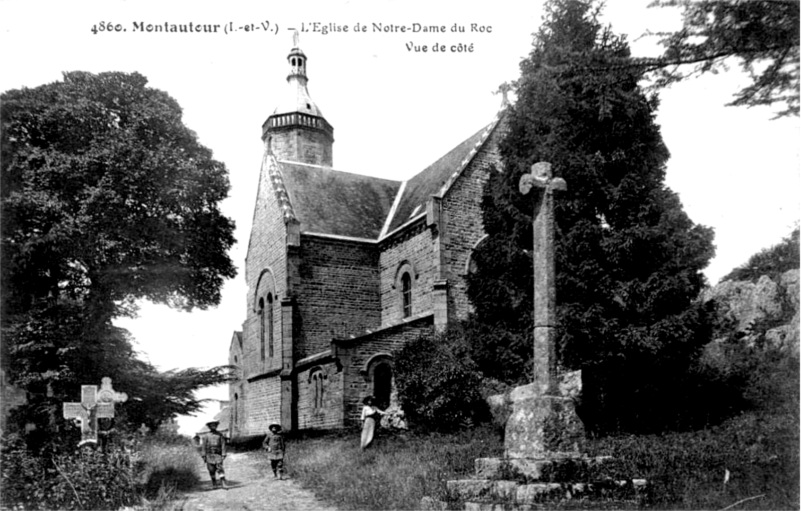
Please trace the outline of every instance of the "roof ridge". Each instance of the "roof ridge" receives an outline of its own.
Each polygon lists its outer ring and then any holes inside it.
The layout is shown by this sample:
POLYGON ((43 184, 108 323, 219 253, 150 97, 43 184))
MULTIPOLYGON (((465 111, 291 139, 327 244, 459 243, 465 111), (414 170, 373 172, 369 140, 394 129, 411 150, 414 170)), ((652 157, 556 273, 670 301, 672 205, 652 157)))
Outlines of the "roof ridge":
POLYGON ((443 197, 453 185, 457 179, 472 161, 475 156, 488 139, 491 134, 498 125, 505 112, 504 104, 501 106, 494 119, 486 128, 480 139, 476 142, 474 146, 456 169, 446 181, 437 194, 438 197, 443 197))
POLYGON ((379 240, 386 236, 387 232, 396 213, 397 209, 405 191, 408 180, 403 180, 399 188, 393 201, 393 203, 388 213, 384 223, 378 237, 379 240))
POLYGON ((270 180, 285 222, 294 221, 298 221, 297 217, 291 203, 288 192, 284 183, 282 174, 280 168, 280 164, 273 154, 266 152, 263 162, 263 166, 266 159, 268 174, 270 180))

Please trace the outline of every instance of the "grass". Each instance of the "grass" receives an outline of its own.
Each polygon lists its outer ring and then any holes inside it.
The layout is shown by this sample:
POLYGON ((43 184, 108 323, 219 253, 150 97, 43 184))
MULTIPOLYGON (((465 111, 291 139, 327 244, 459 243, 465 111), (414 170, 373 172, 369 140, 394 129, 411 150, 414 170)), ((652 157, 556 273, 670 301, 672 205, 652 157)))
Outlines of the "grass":
POLYGON ((143 443, 139 452, 139 458, 143 464, 141 478, 145 495, 151 497, 166 490, 186 491, 196 486, 200 480, 197 471, 197 452, 188 439, 177 437, 168 441, 164 439, 157 439, 143 443))
POLYGON ((309 437, 288 440, 286 464, 289 476, 300 481, 302 485, 312 490, 318 498, 344 510, 353 509, 418 509, 422 496, 444 498, 446 480, 469 477, 473 473, 475 457, 496 456, 503 446, 497 432, 485 425, 477 428, 452 435, 403 433, 390 435, 379 433, 373 445, 363 453, 360 449, 358 432, 333 433, 315 438, 309 437))
POLYGON ((173 437, 156 437, 145 441, 139 448, 141 494, 145 509, 155 511, 165 511, 182 508, 182 502, 179 498, 180 493, 190 490, 198 485, 200 481, 196 460, 198 454, 188 438, 177 436, 173 437))
POLYGON ((610 454, 624 461, 631 475, 647 478, 650 486, 648 507, 654 509, 722 509, 741 501, 735 509, 799 509, 799 445, 798 414, 794 414, 773 414, 765 412, 751 412, 743 414, 713 428, 693 432, 607 438, 591 442, 589 447, 593 454, 610 454))
MULTIPOLYGON (((627 473, 632 477, 649 479, 650 489, 643 507, 650 509, 721 509, 736 504, 732 509, 799 509, 799 444, 798 411, 790 413, 749 412, 713 428, 697 431, 659 435, 621 436, 590 440, 586 449, 590 455, 612 455, 621 460, 627 473), (727 470, 729 474, 728 482, 723 482, 727 470)), ((450 435, 409 433, 379 436, 369 451, 360 452, 358 432, 332 433, 316 437, 302 437, 289 440, 286 463, 289 475, 314 492, 319 499, 344 510, 417 509, 423 495, 446 501, 445 481, 472 477, 475 457, 499 457, 503 449, 497 430, 489 426, 480 426, 472 430, 450 435)), ((604 503, 582 503, 584 509, 603 509, 604 503)))

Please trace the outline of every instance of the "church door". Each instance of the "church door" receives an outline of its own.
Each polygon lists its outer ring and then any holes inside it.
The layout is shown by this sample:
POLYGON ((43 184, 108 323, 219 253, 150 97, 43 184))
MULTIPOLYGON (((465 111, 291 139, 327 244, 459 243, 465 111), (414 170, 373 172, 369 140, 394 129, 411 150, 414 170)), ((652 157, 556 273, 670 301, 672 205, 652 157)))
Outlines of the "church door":
POLYGON ((389 406, 392 387, 392 371, 391 366, 387 363, 379 363, 374 370, 374 385, 373 394, 375 398, 376 405, 381 409, 385 409, 389 406))

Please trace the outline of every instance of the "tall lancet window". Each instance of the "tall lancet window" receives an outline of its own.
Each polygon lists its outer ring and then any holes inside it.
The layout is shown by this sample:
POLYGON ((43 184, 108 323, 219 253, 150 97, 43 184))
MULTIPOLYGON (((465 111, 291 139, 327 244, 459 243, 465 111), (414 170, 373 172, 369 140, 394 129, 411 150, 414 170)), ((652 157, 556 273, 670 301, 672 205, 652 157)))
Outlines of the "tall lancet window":
POLYGON ((267 333, 268 331, 267 339, 268 345, 269 357, 274 357, 274 351, 273 314, 273 298, 272 294, 268 294, 267 301, 267 333))
POLYGON ((410 274, 408 272, 403 274, 401 278, 402 298, 402 313, 404 318, 410 317, 412 314, 412 283, 410 274))
POLYGON ((266 323, 267 323, 265 311, 265 303, 263 298, 259 298, 259 309, 258 313, 259 319, 259 328, 260 350, 260 354, 262 362, 265 358, 266 332, 266 323))

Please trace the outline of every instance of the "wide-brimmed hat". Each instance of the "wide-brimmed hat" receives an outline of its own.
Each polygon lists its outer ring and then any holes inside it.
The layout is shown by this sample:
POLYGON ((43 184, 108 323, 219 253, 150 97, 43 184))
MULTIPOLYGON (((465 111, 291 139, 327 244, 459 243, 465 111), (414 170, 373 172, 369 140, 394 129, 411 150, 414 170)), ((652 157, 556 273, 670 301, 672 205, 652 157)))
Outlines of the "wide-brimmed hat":
POLYGON ((278 424, 272 424, 267 428, 271 431, 281 431, 282 427, 278 424))
POLYGON ((369 404, 374 401, 374 397, 371 395, 367 395, 369 396, 364 397, 362 402, 364 403, 362 404, 369 404))
POLYGON ((216 427, 218 424, 219 426, 219 421, 217 420, 213 420, 208 422, 207 421, 206 426, 207 426, 211 427, 212 425, 216 427))

